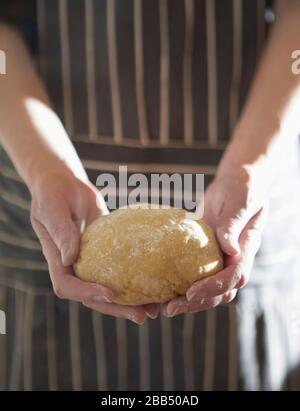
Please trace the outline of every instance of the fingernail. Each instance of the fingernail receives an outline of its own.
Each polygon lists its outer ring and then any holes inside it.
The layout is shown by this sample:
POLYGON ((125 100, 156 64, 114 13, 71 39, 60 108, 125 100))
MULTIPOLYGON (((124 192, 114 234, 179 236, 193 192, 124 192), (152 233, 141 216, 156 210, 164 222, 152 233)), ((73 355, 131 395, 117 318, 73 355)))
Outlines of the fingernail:
POLYGON ((181 312, 185 310, 187 306, 186 302, 177 302, 176 305, 170 306, 172 307, 167 307, 166 313, 168 317, 172 317, 181 312))
POLYGON ((105 303, 110 303, 113 301, 106 296, 104 295, 98 295, 93 297, 92 296, 92 301, 96 303, 107 302, 105 303))
POLYGON ((139 320, 134 317, 131 317, 131 315, 128 319, 136 324, 141 325, 144 323, 144 320, 139 320))
POLYGON ((158 317, 158 313, 152 314, 151 312, 145 311, 147 316, 152 319, 156 319, 158 317))
POLYGON ((170 310, 170 313, 168 309, 167 311, 167 316, 171 318, 185 311, 184 308, 188 306, 186 304, 182 304, 182 305, 179 306, 181 307, 177 307, 175 308, 170 310))

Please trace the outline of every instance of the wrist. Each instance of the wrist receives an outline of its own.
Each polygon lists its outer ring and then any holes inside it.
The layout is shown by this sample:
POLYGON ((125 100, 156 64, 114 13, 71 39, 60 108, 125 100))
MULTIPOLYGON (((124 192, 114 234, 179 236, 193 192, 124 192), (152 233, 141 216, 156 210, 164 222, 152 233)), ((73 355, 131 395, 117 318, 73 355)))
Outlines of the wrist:
POLYGON ((253 200, 255 204, 264 205, 268 200, 270 191, 271 183, 265 164, 253 163, 252 164, 233 161, 224 161, 218 169, 214 181, 226 191, 227 198, 231 198, 233 202, 237 198, 244 198, 244 205, 251 206, 253 200))
POLYGON ((268 185, 272 183, 277 166, 278 153, 280 153, 280 149, 279 138, 280 134, 278 130, 271 129, 267 130, 263 130, 258 127, 254 129, 240 124, 237 127, 220 163, 217 174, 228 175, 247 174, 252 178, 262 179, 268 185))

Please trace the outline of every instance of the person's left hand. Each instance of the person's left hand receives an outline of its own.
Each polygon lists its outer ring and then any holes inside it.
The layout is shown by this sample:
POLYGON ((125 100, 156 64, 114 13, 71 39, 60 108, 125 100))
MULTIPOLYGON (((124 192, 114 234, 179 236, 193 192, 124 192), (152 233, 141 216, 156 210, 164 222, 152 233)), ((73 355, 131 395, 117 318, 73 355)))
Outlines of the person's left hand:
POLYGON ((255 256, 260 246, 261 237, 267 212, 267 188, 263 185, 264 179, 258 174, 241 167, 228 173, 217 175, 204 194, 204 214, 203 219, 214 229, 218 241, 224 254, 224 269, 212 276, 195 282, 188 290, 185 296, 176 297, 164 305, 163 310, 164 314, 169 317, 188 312, 196 312, 214 307, 222 303, 229 303, 235 298, 238 289, 244 287, 248 282, 255 256))

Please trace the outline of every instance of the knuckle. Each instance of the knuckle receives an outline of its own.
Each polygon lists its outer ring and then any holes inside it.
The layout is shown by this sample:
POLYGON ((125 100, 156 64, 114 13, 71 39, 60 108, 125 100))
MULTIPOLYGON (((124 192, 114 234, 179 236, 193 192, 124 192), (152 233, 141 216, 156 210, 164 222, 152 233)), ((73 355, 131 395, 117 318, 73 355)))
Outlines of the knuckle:
POLYGON ((53 235, 58 237, 64 232, 66 227, 65 223, 59 222, 55 223, 52 227, 52 231, 53 235))
POLYGON ((218 294, 221 294, 223 291, 224 289, 225 291, 228 286, 227 281, 223 281, 225 280, 218 278, 220 279, 216 279, 214 286, 215 290, 216 289, 218 294))
POLYGON ((219 231, 222 233, 229 233, 227 232, 232 231, 234 226, 235 221, 236 220, 232 217, 224 219, 220 222, 220 227, 219 231))
POLYGON ((237 288, 242 288, 247 284, 248 280, 248 276, 246 272, 245 271, 245 267, 240 264, 237 264, 234 269, 231 282, 231 289, 232 287, 237 288))
POLYGON ((257 226, 253 226, 253 227, 248 228, 246 234, 246 240, 249 241, 256 241, 260 238, 261 234, 261 232, 257 226))
POLYGON ((40 242, 42 246, 43 251, 49 244, 50 242, 50 240, 48 236, 45 232, 42 231, 37 234, 37 235, 40 242))
POLYGON ((60 241, 59 246, 60 244, 60 251, 63 253, 73 254, 72 251, 73 251, 71 247, 70 246, 70 241, 68 241, 62 240, 64 241, 60 241))
POLYGON ((235 264, 234 267, 232 275, 230 280, 230 284, 234 285, 234 284, 238 283, 241 279, 242 274, 243 276, 243 272, 242 265, 240 264, 235 264))
POLYGON ((251 240, 256 247, 260 245, 262 236, 262 231, 256 227, 254 227, 250 229, 248 234, 251 239, 251 240))
POLYGON ((226 234, 230 236, 234 235, 234 234, 236 230, 238 224, 239 226, 240 218, 241 220, 241 215, 234 215, 236 216, 226 218, 226 219, 221 222, 219 231, 221 235, 222 235, 226 234))

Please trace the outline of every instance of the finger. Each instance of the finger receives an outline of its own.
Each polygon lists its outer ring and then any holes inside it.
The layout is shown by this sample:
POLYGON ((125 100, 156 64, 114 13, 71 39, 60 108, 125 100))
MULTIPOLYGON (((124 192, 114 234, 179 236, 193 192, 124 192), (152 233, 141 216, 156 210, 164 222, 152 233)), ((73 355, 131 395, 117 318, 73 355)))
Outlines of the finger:
POLYGON ((63 264, 67 266, 73 264, 76 260, 78 254, 80 241, 80 233, 77 224, 72 220, 70 211, 68 207, 60 202, 55 202, 53 201, 50 206, 46 204, 39 212, 37 218, 33 217, 32 220, 33 226, 36 220, 38 222, 42 221, 46 229, 60 252, 63 264))
POLYGON ((236 289, 234 289, 228 292, 223 295, 222 304, 227 304, 233 301, 236 297, 238 290, 236 289))
POLYGON ((190 302, 183 296, 174 298, 174 299, 163 307, 163 313, 168 316, 172 316, 178 313, 186 312, 190 312, 196 307, 196 311, 203 310, 214 307, 220 303, 225 304, 229 303, 234 300, 237 294, 238 289, 234 289, 221 296, 206 299, 204 298, 195 302, 190 302))
MULTIPOLYGON (((162 312, 165 316, 170 317, 171 317, 174 312, 175 312, 177 308, 180 308, 189 304, 188 299, 187 301, 186 296, 179 296, 174 298, 168 302, 164 303, 162 307, 162 312)), ((204 298, 203 301, 204 303, 204 298)))
POLYGON ((239 238, 241 233, 251 217, 257 213, 259 209, 257 205, 253 202, 247 190, 246 190, 244 194, 236 193, 236 198, 225 198, 220 209, 218 211, 216 225, 216 235, 224 252, 229 255, 236 255, 240 253, 239 238))
POLYGON ((237 294, 237 288, 228 292, 223 295, 212 298, 202 299, 198 301, 194 302, 190 302, 184 297, 178 297, 174 299, 163 307, 163 314, 169 317, 172 317, 179 314, 192 312, 196 312, 206 310, 215 307, 220 304, 227 304, 233 301, 237 294))
POLYGON ((240 254, 241 250, 240 245, 240 236, 251 219, 257 226, 261 224, 264 219, 264 217, 267 213, 267 207, 257 208, 254 204, 240 205, 232 201, 227 201, 220 214, 217 219, 216 235, 223 251, 227 254, 232 256, 240 254))
POLYGON ((94 299, 96 301, 112 301, 114 297, 113 291, 101 285, 82 281, 73 275, 72 267, 66 267, 62 264, 60 254, 57 248, 46 229, 42 225, 41 223, 35 222, 35 229, 40 240, 45 257, 48 263, 50 276, 55 294, 60 298, 68 299, 80 302, 94 299))
MULTIPOLYGON (((240 260, 240 264, 242 267, 243 273, 239 282, 237 285, 237 288, 242 288, 247 284, 253 265, 255 257, 259 249, 261 242, 261 238, 262 232, 265 222, 267 215, 267 209, 262 209, 258 214, 251 219, 243 231, 241 235, 240 240, 241 247, 243 251, 240 260)), ((233 255, 233 257, 229 257, 229 263, 236 263, 236 259, 233 255)))
POLYGON ((127 319, 136 323, 140 325, 144 323, 146 317, 145 310, 141 307, 125 306, 112 303, 111 304, 103 303, 92 303, 88 302, 83 304, 85 306, 92 309, 97 311, 103 314, 109 315, 120 318, 127 319))
POLYGON ((188 290, 186 295, 188 301, 195 301, 200 300, 203 298, 209 298, 217 296, 222 295, 227 292, 236 287, 236 286, 240 281, 242 277, 242 267, 239 260, 236 264, 229 265, 224 269, 212 276, 195 282, 188 290))
POLYGON ((182 300, 178 301, 173 301, 166 305, 163 309, 163 313, 168 317, 173 317, 179 314, 188 313, 192 313, 201 311, 216 307, 218 305, 222 302, 224 296, 218 296, 213 298, 202 299, 198 301, 191 303, 187 301, 185 297, 182 297, 182 300))
POLYGON ((231 225, 227 225, 227 224, 217 228, 216 233, 217 238, 221 247, 222 251, 228 255, 236 255, 240 253, 240 249, 238 241, 239 231, 240 227, 232 221, 231 225))
POLYGON ((239 237, 243 229, 247 223, 249 218, 249 213, 244 209, 234 208, 233 204, 225 206, 220 215, 218 216, 216 226, 216 235, 222 249, 226 254, 231 255, 236 255, 240 253, 239 237))
POLYGON ((153 319, 157 318, 157 317, 159 313, 159 308, 158 304, 156 304, 152 303, 154 304, 149 304, 143 305, 143 307, 146 313, 149 318, 153 319))
POLYGON ((227 267, 213 276, 198 281, 193 284, 187 292, 187 297, 188 301, 195 301, 204 298, 212 297, 223 294, 235 288, 241 288, 247 284, 250 274, 255 256, 259 248, 261 239, 261 234, 267 214, 267 209, 262 209, 253 217, 249 220, 240 237, 241 254, 234 256, 228 256, 226 259, 226 263, 227 267))
POLYGON ((109 214, 109 211, 106 204, 104 199, 100 191, 91 184, 93 198, 92 198, 91 202, 93 205, 93 207, 90 207, 89 210, 87 217, 87 222, 86 220, 87 225, 89 224, 99 217, 102 216, 109 214))

